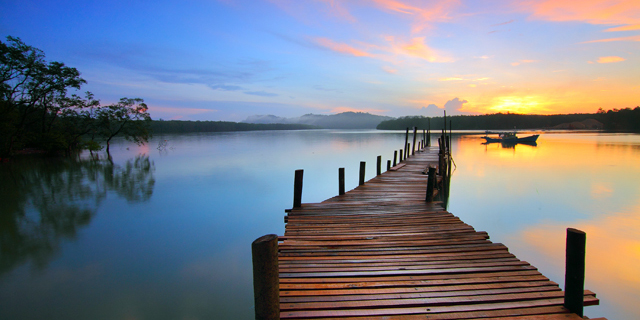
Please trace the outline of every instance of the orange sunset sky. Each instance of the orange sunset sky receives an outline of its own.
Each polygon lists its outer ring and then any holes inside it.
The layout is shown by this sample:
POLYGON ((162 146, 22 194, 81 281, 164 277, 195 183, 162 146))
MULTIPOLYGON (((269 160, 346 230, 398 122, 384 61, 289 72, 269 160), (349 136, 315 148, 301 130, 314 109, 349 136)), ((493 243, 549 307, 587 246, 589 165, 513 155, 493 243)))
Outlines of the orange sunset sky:
POLYGON ((203 1, 5 1, 0 4, 0 34, 4 42, 7 35, 19 37, 26 43, 43 50, 48 61, 61 61, 80 70, 88 83, 81 91, 91 91, 106 104, 123 97, 140 97, 146 101, 153 119, 212 120, 240 121, 251 115, 299 116, 307 113, 328 114, 346 111, 360 111, 389 116, 420 115, 441 115, 444 108, 451 114, 478 114, 502 112, 543 114, 596 112, 599 108, 608 109, 640 106, 640 3, 636 0, 471 1, 349 0, 211 0, 203 1))

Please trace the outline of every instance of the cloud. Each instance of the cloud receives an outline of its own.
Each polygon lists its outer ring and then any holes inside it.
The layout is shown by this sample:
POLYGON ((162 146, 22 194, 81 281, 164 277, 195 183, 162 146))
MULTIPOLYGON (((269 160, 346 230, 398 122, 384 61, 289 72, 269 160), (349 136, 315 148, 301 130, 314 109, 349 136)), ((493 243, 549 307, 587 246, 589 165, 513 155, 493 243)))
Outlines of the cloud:
POLYGON ((640 24, 636 24, 638 25, 629 25, 611 28, 604 30, 606 32, 612 32, 625 31, 629 31, 640 30, 640 24))
POLYGON ((619 62, 627 60, 626 59, 616 56, 607 56, 605 57, 601 57, 596 61, 599 63, 612 63, 619 62))
POLYGON ((521 10, 532 12, 532 17, 538 19, 563 22, 568 21, 580 21, 592 24, 619 25, 624 25, 621 28, 637 26, 640 22, 640 8, 636 0, 588 0, 584 1, 564 0, 547 0, 543 1, 534 1, 522 2, 521 10))
POLYGON ((640 35, 638 35, 636 36, 623 37, 613 38, 603 39, 581 42, 582 44, 591 43, 607 42, 622 41, 640 41, 640 35))
POLYGON ((468 102, 467 100, 461 100, 457 97, 453 99, 446 102, 444 106, 444 107, 446 110, 450 110, 461 111, 462 108, 465 103, 469 103, 468 102))
POLYGON ((514 22, 516 20, 511 19, 513 20, 511 20, 504 22, 492 25, 490 25, 491 27, 504 25, 509 24, 514 22))
POLYGON ((265 97, 272 97, 279 96, 278 94, 266 92, 264 91, 244 91, 243 93, 250 95, 260 96, 265 97))
POLYGON ((395 74, 399 71, 398 70, 388 66, 383 66, 382 69, 386 72, 391 74, 395 74))
POLYGON ((323 47, 330 49, 330 50, 344 54, 351 55, 358 57, 372 57, 373 55, 361 50, 355 48, 349 45, 343 43, 339 43, 335 42, 330 39, 326 38, 316 38, 315 43, 323 47))
POLYGON ((434 104, 430 104, 426 107, 422 107, 419 112, 425 116, 431 117, 442 116, 443 114, 443 108, 441 108, 434 104))
POLYGON ((454 11, 454 9, 460 6, 460 0, 443 0, 424 2, 426 1, 408 0, 373 0, 376 6, 385 10, 408 16, 413 18, 412 27, 412 33, 419 33, 425 29, 430 28, 433 23, 451 20, 450 14, 454 11))
POLYGON ((513 62, 510 64, 513 66, 517 66, 523 63, 531 63, 539 61, 537 60, 519 60, 521 61, 513 62))
POLYGON ((434 50, 425 44, 425 37, 417 37, 412 39, 410 43, 403 43, 394 45, 396 51, 403 54, 411 56, 420 58, 426 60, 430 62, 450 62, 454 60, 440 55, 434 50))
POLYGON ((319 13, 351 22, 356 22, 356 19, 351 14, 348 9, 344 6, 344 2, 332 0, 302 1, 294 0, 268 0, 273 4, 288 14, 303 22, 307 23, 316 19, 317 19, 319 13))
POLYGON ((234 91, 241 90, 243 89, 239 86, 231 85, 211 85, 209 87, 215 90, 234 91))

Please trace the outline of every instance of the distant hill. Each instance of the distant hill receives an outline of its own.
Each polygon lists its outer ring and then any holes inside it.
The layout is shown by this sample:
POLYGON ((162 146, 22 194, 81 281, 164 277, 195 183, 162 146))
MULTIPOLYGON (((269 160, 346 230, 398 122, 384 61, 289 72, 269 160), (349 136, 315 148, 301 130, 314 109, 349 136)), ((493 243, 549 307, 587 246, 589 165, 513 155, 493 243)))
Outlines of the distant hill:
POLYGON ((243 123, 266 124, 301 124, 315 126, 327 129, 375 129, 380 122, 395 119, 391 117, 375 115, 369 113, 357 112, 346 112, 338 114, 328 115, 306 114, 300 117, 290 118, 279 117, 272 115, 257 115, 251 116, 244 120, 243 123))

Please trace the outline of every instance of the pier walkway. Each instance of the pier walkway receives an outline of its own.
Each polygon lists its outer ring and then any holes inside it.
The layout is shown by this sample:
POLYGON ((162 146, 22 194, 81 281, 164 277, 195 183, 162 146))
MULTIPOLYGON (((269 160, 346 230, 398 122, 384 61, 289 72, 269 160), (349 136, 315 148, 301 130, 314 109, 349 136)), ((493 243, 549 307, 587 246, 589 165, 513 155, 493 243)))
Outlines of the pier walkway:
MULTIPOLYGON (((320 203, 303 203, 300 207, 287 210, 285 235, 279 238, 278 252, 280 307, 280 318, 285 319, 571 319, 583 319, 563 307, 563 293, 556 282, 551 281, 530 264, 515 257, 504 244, 490 242, 487 232, 477 231, 443 208, 442 202, 426 203, 427 176, 424 169, 438 164, 438 147, 427 147, 393 168, 379 175, 353 190, 320 203)), ((584 306, 597 305, 599 301, 593 292, 584 291, 584 306)))

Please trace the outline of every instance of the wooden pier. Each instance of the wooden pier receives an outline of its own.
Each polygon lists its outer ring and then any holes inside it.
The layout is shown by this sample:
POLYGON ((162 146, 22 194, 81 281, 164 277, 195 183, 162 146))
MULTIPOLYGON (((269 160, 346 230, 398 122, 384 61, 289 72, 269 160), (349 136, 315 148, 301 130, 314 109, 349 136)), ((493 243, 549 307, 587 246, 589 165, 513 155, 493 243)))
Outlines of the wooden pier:
MULTIPOLYGON (((410 155, 406 147, 404 161, 354 189, 320 203, 302 203, 287 211, 285 235, 271 239, 277 242, 277 279, 279 306, 279 315, 260 316, 256 318, 308 319, 583 319, 565 308, 564 292, 529 263, 518 259, 502 244, 491 242, 487 233, 477 231, 446 210, 441 201, 425 202, 428 179, 426 173, 429 167, 442 164, 438 154, 438 147, 426 147, 410 155)), ((598 305, 598 300, 592 291, 583 291, 583 306, 598 305)), ((277 300, 269 305, 274 308, 277 300)))

